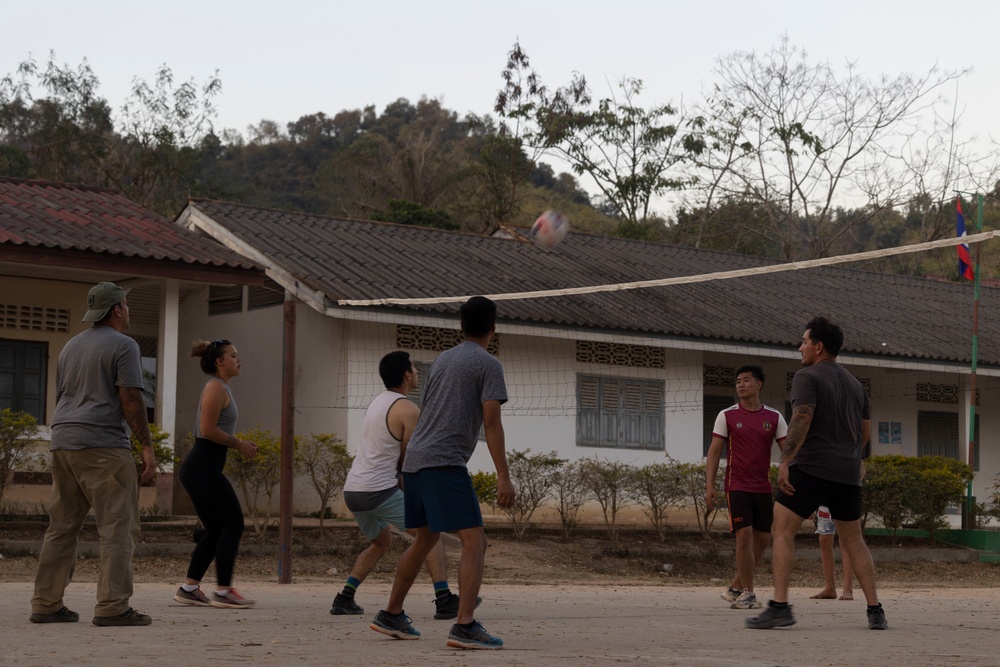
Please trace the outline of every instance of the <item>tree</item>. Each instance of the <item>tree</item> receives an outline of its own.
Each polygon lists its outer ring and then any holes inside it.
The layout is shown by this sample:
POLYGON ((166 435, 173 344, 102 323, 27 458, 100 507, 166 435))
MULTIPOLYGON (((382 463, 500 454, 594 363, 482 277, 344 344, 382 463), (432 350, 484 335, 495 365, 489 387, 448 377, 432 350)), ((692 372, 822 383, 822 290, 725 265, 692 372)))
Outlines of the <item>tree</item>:
POLYGON ((555 499, 564 537, 568 539, 572 531, 577 525, 577 517, 580 509, 590 496, 583 473, 584 466, 579 462, 564 464, 555 474, 553 484, 555 499))
POLYGON ((910 458, 899 455, 872 456, 865 462, 866 472, 862 489, 863 509, 862 524, 867 526, 869 514, 876 517, 888 532, 892 541, 896 540, 899 531, 910 515, 911 500, 918 487, 918 480, 912 467, 909 463, 910 458))
POLYGON ((85 58, 77 68, 57 64, 52 52, 44 69, 30 59, 20 64, 15 74, 7 74, 0 82, 0 169, 17 175, 113 188, 142 205, 172 217, 198 187, 198 175, 203 171, 206 148, 211 149, 212 121, 215 115, 214 99, 222 85, 216 73, 201 87, 190 81, 176 85, 171 69, 161 65, 152 84, 138 78, 133 81, 132 91, 115 120, 110 104, 98 94, 100 82, 85 58), (44 97, 34 95, 37 88, 44 90, 44 97))
POLYGON ((577 76, 568 87, 550 93, 535 70, 531 67, 529 55, 517 41, 508 53, 505 68, 502 72, 503 84, 496 97, 494 111, 500 117, 496 133, 489 133, 482 149, 482 168, 478 174, 491 204, 483 207, 487 233, 494 231, 499 223, 510 220, 520 211, 521 203, 519 188, 529 179, 540 157, 548 147, 542 132, 541 118, 553 107, 562 108, 588 103, 585 80, 577 76))
POLYGON ((85 58, 77 68, 55 63, 55 53, 51 53, 44 70, 31 58, 19 64, 16 73, 0 78, 0 143, 5 145, 21 175, 52 180, 100 185, 107 185, 104 169, 110 149, 108 139, 114 132, 111 109, 106 100, 98 95, 99 81, 85 58), (46 95, 37 99, 34 95, 36 88, 42 88, 46 95), (31 164, 26 169, 25 160, 31 164))
POLYGON ((682 206, 677 211, 674 219, 667 229, 664 240, 671 243, 703 249, 737 253, 762 257, 780 258, 779 249, 768 241, 759 231, 768 225, 768 217, 764 207, 753 201, 730 198, 714 205, 691 209, 682 206))
POLYGON ((372 215, 372 220, 451 230, 456 230, 460 227, 451 220, 450 216, 446 211, 432 209, 417 203, 399 199, 389 199, 386 203, 385 212, 372 215))
POLYGON ((912 458, 910 462, 917 474, 917 492, 913 495, 911 511, 916 525, 928 531, 931 542, 935 541, 937 528, 946 527, 943 517, 948 506, 963 504, 968 483, 972 480, 974 473, 968 465, 957 460, 939 456, 921 456, 912 458))
POLYGON ((616 520, 619 511, 635 502, 636 496, 634 480, 635 468, 627 463, 615 460, 601 460, 595 457, 581 461, 584 482, 591 494, 601 506, 607 532, 611 539, 617 539, 616 520))
MULTIPOLYGON (((155 424, 149 424, 155 464, 158 471, 162 472, 166 470, 167 464, 180 462, 175 456, 173 449, 165 444, 170 437, 169 433, 161 429, 155 424)), ((132 454, 136 464, 137 472, 141 473, 142 465, 141 451, 143 446, 131 431, 129 435, 132 454)))
POLYGON ((247 512, 250 516, 257 534, 263 536, 267 531, 270 521, 273 496, 280 480, 280 460, 281 440, 270 431, 260 427, 256 427, 236 434, 238 438, 255 443, 257 447, 256 456, 252 459, 246 459, 238 452, 233 452, 228 456, 225 468, 226 475, 235 482, 242 496, 247 512), (264 507, 261 509, 262 500, 264 507))
POLYGON ((295 441, 295 460, 299 473, 307 476, 320 501, 319 514, 319 526, 321 535, 324 529, 324 518, 331 499, 341 492, 345 483, 354 458, 348 451, 346 444, 334 434, 311 434, 295 441))
MULTIPOLYGON (((703 537, 708 537, 715 519, 721 507, 721 503, 711 510, 705 505, 705 492, 707 481, 706 464, 682 463, 677 463, 678 476, 683 487, 684 505, 694 507, 699 529, 703 537)), ((716 482, 717 497, 725 500, 724 485, 724 475, 716 475, 716 482)), ((776 467, 771 469, 776 471, 776 467)))
POLYGON ((529 449, 524 451, 513 450, 508 457, 508 462, 511 480, 517 491, 514 504, 504 510, 510 519, 516 539, 521 539, 530 522, 532 515, 550 496, 556 480, 556 475, 566 461, 557 457, 555 452, 548 454, 531 454, 529 449))
MULTIPOLYGON (((757 203, 767 215, 767 225, 759 230, 788 259, 826 257, 842 237, 877 214, 914 194, 915 173, 900 156, 910 153, 919 134, 913 130, 924 113, 941 102, 936 92, 945 84, 961 76, 963 72, 939 72, 935 67, 921 75, 904 74, 872 80, 864 78, 850 62, 842 74, 827 63, 809 63, 805 52, 784 38, 765 54, 739 51, 718 59, 716 72, 721 80, 696 118, 708 149, 698 159, 700 210, 713 211, 717 202, 732 199, 757 203), (851 209, 851 215, 838 218, 833 213, 849 197, 857 197, 864 203, 851 209)), ((930 136, 942 136, 937 128, 930 136)))
POLYGON ((584 77, 576 73, 569 84, 550 93, 530 64, 529 57, 519 43, 515 43, 503 73, 504 87, 499 91, 494 109, 501 119, 499 136, 510 140, 509 154, 526 153, 526 168, 518 168, 513 159, 505 182, 511 193, 516 192, 517 185, 528 175, 542 153, 550 151, 567 160, 577 175, 587 175, 601 192, 604 207, 622 218, 617 235, 642 239, 658 239, 663 221, 651 210, 653 198, 693 184, 692 176, 683 170, 684 164, 705 148, 700 132, 686 130, 688 123, 678 109, 668 104, 643 108, 636 101, 644 86, 642 79, 625 77, 616 82, 609 97, 602 99, 592 109, 593 96, 584 77))
POLYGON ((422 99, 415 107, 403 98, 388 106, 373 125, 338 156, 330 177, 347 185, 351 210, 361 215, 370 215, 381 211, 389 199, 404 200, 431 209, 445 208, 460 189, 460 185, 469 177, 466 154, 467 127, 459 122, 456 114, 442 107, 438 100, 422 99))
POLYGON ((488 472, 478 471, 471 475, 474 489, 478 500, 481 504, 485 504, 495 508, 497 499, 497 474, 494 472, 488 472))
POLYGON ((213 120, 217 114, 214 99, 220 92, 222 84, 217 71, 200 87, 192 80, 176 84, 172 70, 165 63, 157 70, 153 83, 137 78, 133 80, 131 95, 122 106, 116 142, 111 146, 111 162, 105 170, 112 185, 130 199, 170 217, 180 212, 197 183, 201 168, 203 143, 212 135, 213 120))
POLYGON ((685 496, 685 490, 678 462, 672 460, 668 463, 652 464, 638 468, 634 474, 634 480, 636 496, 643 504, 644 511, 651 521, 660 541, 665 541, 666 533, 666 522, 669 508, 685 496))
POLYGON ((624 77, 618 81, 610 96, 599 101, 595 110, 588 109, 591 97, 582 78, 576 80, 550 105, 538 115, 539 136, 545 146, 570 162, 575 173, 589 176, 605 199, 622 217, 622 235, 641 238, 658 235, 655 230, 643 231, 652 223, 661 223, 651 209, 654 198, 683 189, 695 183, 686 165, 705 148, 700 133, 686 130, 687 120, 678 109, 668 104, 645 108, 638 105, 637 100, 644 87, 642 79, 624 77))
POLYGON ((0 500, 2 500, 10 475, 18 461, 32 441, 37 433, 37 422, 33 416, 23 411, 14 411, 9 408, 4 408, 0 413, 0 500))

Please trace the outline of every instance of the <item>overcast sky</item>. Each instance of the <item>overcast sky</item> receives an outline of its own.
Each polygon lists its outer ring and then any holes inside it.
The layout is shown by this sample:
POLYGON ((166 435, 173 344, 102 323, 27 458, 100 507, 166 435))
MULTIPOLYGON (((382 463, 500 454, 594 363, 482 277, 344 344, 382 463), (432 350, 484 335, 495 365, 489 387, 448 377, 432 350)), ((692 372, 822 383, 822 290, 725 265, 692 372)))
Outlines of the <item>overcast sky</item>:
POLYGON ((975 73, 964 79, 957 92, 968 133, 999 135, 1000 55, 996 49, 1000 2, 900 2, 841 0, 837 2, 704 2, 603 0, 482 2, 462 0, 344 2, 181 0, 165 2, 50 0, 36 3, 4 3, 0 71, 9 72, 30 55, 42 63, 53 49, 59 62, 75 65, 86 57, 102 83, 101 92, 116 109, 126 97, 134 76, 152 80, 158 66, 166 62, 180 79, 206 80, 217 68, 223 83, 217 126, 242 130, 264 118, 283 124, 306 114, 375 105, 379 110, 396 98, 435 97, 457 112, 490 113, 508 50, 518 38, 549 87, 565 84, 575 70, 586 75, 598 95, 608 91, 604 83, 628 74, 646 81, 645 104, 696 100, 713 81, 712 69, 717 56, 737 50, 768 50, 784 32, 813 57, 837 64, 854 59, 865 74, 923 72, 936 63, 945 68, 975 67, 975 73))
MULTIPOLYGON (((627 76, 643 79, 646 87, 638 102, 643 106, 697 103, 716 80, 713 70, 719 57, 736 51, 768 51, 784 36, 807 51, 810 62, 827 61, 839 67, 851 60, 864 76, 923 74, 935 66, 949 71, 973 67, 973 72, 941 91, 951 102, 957 101, 959 142, 977 137, 982 148, 1000 137, 1000 26, 1000 2, 983 0, 889 2, 885 0, 789 1, 575 0, 504 0, 351 1, 175 0, 155 2, 128 0, 50 0, 33 3, 6 1, 2 11, 4 30, 0 45, 0 76, 30 56, 42 65, 53 50, 59 63, 76 66, 86 57, 101 83, 100 92, 116 111, 126 99, 135 77, 152 81, 159 66, 168 64, 177 79, 204 83, 217 69, 222 82, 215 127, 242 131, 266 118, 282 126, 307 114, 375 106, 380 113, 394 99, 437 98, 457 113, 491 114, 509 49, 518 39, 544 83, 552 89, 567 84, 575 71, 586 76, 596 97, 607 96, 610 83, 627 76)), ((551 155, 542 157, 560 172, 569 167, 551 155)), ((673 205, 665 200, 657 205, 665 211, 673 205)))

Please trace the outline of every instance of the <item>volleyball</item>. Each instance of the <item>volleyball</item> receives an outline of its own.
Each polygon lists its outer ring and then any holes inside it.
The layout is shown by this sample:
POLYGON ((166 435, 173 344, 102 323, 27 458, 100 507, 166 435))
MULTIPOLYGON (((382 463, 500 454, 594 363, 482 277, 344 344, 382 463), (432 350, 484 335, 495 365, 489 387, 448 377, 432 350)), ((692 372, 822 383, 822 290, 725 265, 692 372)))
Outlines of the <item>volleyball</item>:
POLYGON ((534 241, 547 248, 553 248, 564 238, 569 230, 569 223, 567 218, 561 211, 547 210, 537 218, 532 226, 530 234, 534 241))

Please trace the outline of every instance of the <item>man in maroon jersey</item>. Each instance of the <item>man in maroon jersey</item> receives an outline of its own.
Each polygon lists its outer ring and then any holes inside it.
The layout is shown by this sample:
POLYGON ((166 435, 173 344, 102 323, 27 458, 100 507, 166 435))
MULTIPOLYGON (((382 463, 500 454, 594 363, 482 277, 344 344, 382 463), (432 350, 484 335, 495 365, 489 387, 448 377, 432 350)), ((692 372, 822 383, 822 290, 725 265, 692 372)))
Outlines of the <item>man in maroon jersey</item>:
POLYGON ((728 445, 724 487, 728 503, 731 528, 736 537, 736 577, 722 597, 735 609, 754 609, 762 607, 754 594, 753 574, 763 553, 769 545, 773 510, 773 501, 769 473, 772 447, 775 442, 780 444, 787 436, 787 424, 779 412, 760 403, 759 396, 765 377, 761 366, 746 365, 737 370, 735 387, 740 402, 720 412, 716 420, 706 463, 706 505, 710 511, 717 504, 716 477, 724 446, 728 445))

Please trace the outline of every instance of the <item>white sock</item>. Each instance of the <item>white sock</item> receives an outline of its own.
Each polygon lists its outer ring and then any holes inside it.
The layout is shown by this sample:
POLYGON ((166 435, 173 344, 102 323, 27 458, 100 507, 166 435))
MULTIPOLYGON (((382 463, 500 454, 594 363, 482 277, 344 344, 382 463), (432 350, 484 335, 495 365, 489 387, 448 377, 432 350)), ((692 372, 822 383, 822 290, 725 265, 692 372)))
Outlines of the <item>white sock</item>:
POLYGON ((229 588, 220 588, 215 591, 215 594, 220 596, 224 596, 228 594, 229 593, 231 589, 229 588))
POLYGON ((185 592, 192 592, 198 589, 199 588, 199 584, 190 585, 188 584, 182 584, 181 587, 185 592))

